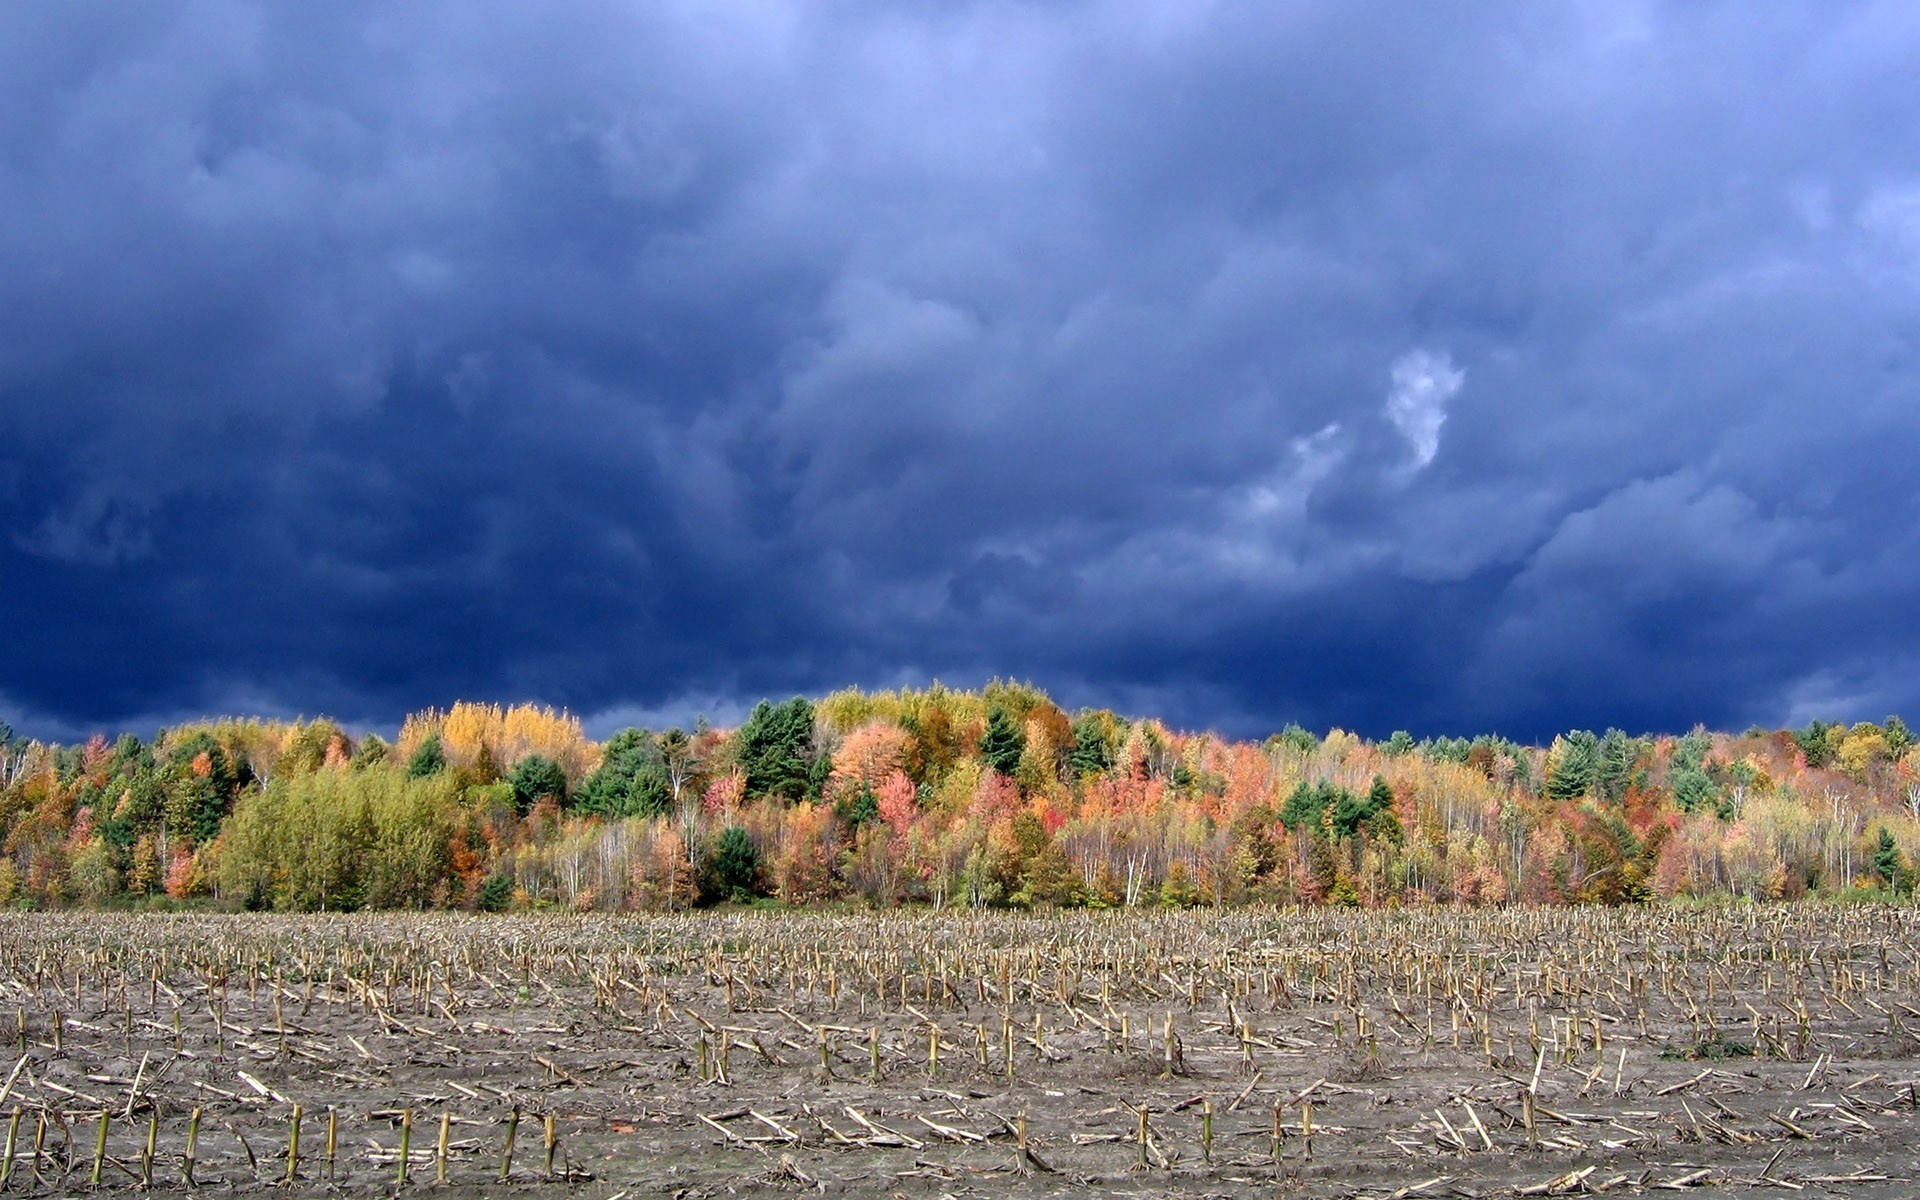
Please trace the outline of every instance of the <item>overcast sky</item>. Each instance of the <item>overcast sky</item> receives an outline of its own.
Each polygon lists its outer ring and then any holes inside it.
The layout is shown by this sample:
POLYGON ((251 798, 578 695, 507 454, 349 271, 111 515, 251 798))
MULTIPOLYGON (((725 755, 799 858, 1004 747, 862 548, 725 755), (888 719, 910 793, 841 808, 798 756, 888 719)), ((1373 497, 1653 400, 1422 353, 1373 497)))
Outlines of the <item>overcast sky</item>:
POLYGON ((67 4, 0 6, 0 709, 25 732, 66 737, 216 713, 325 714, 374 729, 460 698, 566 705, 594 729, 737 716, 761 695, 1020 676, 1061 700, 1257 736, 1285 725, 1545 738, 1572 726, 1658 731, 1920 714, 1920 15, 1910 3, 1214 3, 1168 0, 1103 3, 67 4))

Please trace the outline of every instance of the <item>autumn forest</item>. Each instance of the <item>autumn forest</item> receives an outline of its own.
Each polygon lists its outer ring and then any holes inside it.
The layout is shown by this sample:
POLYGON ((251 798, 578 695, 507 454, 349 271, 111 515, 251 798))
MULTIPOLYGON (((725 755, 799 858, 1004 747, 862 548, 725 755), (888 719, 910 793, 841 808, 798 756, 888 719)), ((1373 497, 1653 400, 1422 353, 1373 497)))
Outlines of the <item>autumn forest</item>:
POLYGON ((1337 729, 1320 736, 1293 725, 1258 743, 1183 732, 1100 709, 1068 713, 1032 685, 996 682, 977 692, 933 687, 761 703, 737 729, 624 730, 595 744, 574 717, 541 707, 462 704, 409 717, 391 741, 329 722, 223 719, 71 746, 27 741, 0 724, 0 904, 17 907, 345 910, 369 908, 675 910, 713 904, 1031 907, 1600 903, 1912 894, 1920 835, 1920 749, 1904 721, 1659 735, 1572 730, 1539 747, 1493 737, 1368 740, 1337 729))

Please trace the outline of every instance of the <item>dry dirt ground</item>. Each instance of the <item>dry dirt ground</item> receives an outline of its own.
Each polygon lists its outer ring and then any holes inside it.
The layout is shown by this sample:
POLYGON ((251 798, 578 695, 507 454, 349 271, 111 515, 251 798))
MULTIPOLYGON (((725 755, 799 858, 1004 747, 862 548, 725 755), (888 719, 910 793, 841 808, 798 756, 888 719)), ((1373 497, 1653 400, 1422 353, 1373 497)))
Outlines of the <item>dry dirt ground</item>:
POLYGON ((194 1186, 209 1193, 423 1191, 444 1196, 708 1197, 819 1193, 856 1197, 1030 1195, 1442 1197, 1686 1191, 1904 1197, 1920 1193, 1920 1014, 1914 909, 1803 906, 1709 911, 1510 910, 1489 912, 826 916, 749 913, 666 918, 409 916, 253 917, 0 916, 0 1195, 185 1189, 190 1129, 194 1186))

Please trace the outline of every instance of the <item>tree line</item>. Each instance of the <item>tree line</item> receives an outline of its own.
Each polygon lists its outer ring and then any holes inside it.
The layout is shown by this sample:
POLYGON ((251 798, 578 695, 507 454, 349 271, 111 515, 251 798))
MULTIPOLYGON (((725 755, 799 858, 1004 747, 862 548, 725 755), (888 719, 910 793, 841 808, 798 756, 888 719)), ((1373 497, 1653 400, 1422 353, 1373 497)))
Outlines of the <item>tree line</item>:
POLYGON ((1337 729, 1320 736, 1293 724, 1258 742, 1188 732, 1098 709, 1068 713, 1035 686, 996 681, 977 691, 939 686, 761 702, 737 729, 625 729, 596 744, 573 716, 538 706, 457 705, 410 716, 391 740, 322 720, 224 719, 67 746, 22 739, 0 723, 0 905, 334 910, 393 908, 672 910, 717 903, 1068 907, 1318 904, 1638 903, 1663 899, 1912 893, 1920 838, 1920 749, 1905 721, 1654 735, 1572 730, 1539 747, 1495 737, 1369 740, 1337 729))

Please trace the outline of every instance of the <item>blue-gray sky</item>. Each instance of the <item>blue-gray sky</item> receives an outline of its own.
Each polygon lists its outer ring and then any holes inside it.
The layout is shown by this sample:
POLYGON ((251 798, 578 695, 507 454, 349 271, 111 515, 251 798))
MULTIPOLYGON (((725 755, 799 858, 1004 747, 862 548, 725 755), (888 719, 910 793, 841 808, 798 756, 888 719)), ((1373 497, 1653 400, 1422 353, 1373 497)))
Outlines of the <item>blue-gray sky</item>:
POLYGON ((1253 735, 1284 725, 1543 736, 1571 726, 1658 730, 1920 713, 1915 610, 1920 597, 1920 14, 1908 3, 1233 3, 261 4, 7 4, 0 31, 0 718, 53 737, 215 713, 322 714, 377 727, 457 698, 544 701, 597 727, 736 714, 761 694, 1028 677, 1060 698, 1253 735))

